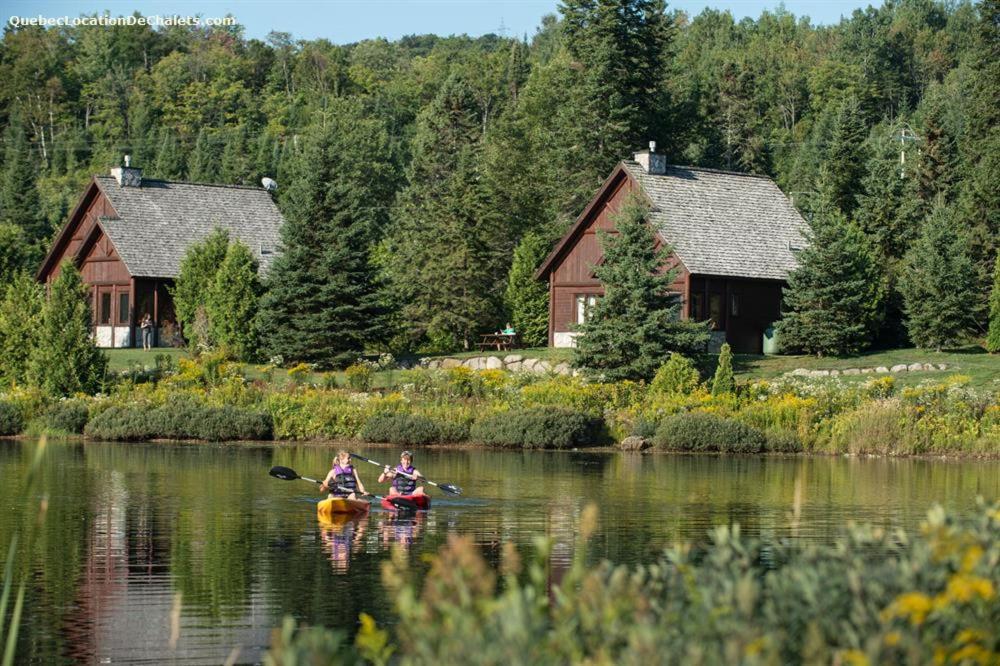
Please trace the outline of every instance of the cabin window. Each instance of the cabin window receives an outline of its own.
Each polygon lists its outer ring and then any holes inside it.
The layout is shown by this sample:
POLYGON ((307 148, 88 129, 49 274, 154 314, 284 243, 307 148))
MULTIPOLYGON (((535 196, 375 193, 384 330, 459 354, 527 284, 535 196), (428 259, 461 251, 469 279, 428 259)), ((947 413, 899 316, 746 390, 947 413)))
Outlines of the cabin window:
POLYGON ((597 300, 597 296, 592 294, 578 294, 575 299, 576 305, 576 323, 581 324, 589 320, 594 306, 597 300))
POLYGON ((741 299, 739 294, 731 294, 730 315, 736 317, 740 316, 741 308, 741 299))
POLYGON ((106 292, 100 294, 99 317, 99 324, 104 325, 109 325, 111 322, 111 313, 112 297, 111 293, 106 292))
POLYGON ((704 320, 704 307, 703 294, 699 293, 695 293, 690 295, 690 319, 693 321, 700 321, 704 320))
POLYGON ((722 321, 723 303, 722 295, 718 294, 710 294, 708 306, 709 310, 709 319, 712 323, 711 329, 719 329, 722 321))
POLYGON ((129 302, 129 293, 120 293, 119 297, 118 320, 119 324, 128 324, 130 311, 129 310, 130 303, 129 302))

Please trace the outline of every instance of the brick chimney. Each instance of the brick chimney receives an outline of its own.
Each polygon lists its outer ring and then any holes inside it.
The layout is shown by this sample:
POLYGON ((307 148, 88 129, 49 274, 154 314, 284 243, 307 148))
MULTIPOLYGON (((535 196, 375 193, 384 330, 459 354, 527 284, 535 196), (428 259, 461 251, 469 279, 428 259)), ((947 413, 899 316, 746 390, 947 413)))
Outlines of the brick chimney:
POLYGON ((120 187, 141 187, 142 181, 142 168, 130 167, 130 155, 126 154, 124 157, 124 166, 119 167, 115 167, 110 170, 111 175, 115 178, 120 187))
POLYGON ((648 173, 652 175, 661 175, 665 173, 666 169, 666 159, 665 155, 656 153, 656 141, 649 141, 649 150, 641 150, 634 153, 633 159, 648 173))

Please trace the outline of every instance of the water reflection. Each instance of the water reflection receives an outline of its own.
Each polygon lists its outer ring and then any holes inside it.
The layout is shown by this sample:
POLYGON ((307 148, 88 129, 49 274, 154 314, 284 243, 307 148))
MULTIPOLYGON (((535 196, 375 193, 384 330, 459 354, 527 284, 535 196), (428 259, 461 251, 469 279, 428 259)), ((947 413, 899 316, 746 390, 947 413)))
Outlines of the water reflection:
MULTIPOLYGON (((437 551, 452 533, 470 535, 493 564, 499 563, 502 543, 511 542, 526 555, 538 535, 553 539, 549 568, 556 583, 574 558, 583 507, 594 501, 600 508, 599 524, 586 557, 632 563, 647 561, 678 540, 701 540, 713 526, 737 521, 746 533, 829 541, 848 519, 891 527, 914 527, 935 499, 957 512, 972 509, 976 496, 1000 497, 1000 463, 826 458, 744 458, 466 450, 421 452, 421 469, 435 480, 465 487, 463 497, 436 496, 431 512, 397 513, 374 508, 368 514, 318 523, 315 516, 316 494, 309 484, 277 481, 266 475, 271 465, 287 465, 306 475, 322 475, 332 451, 322 446, 54 444, 50 445, 38 492, 49 497, 49 510, 31 554, 32 578, 19 645, 19 663, 222 663, 236 647, 243 662, 259 662, 273 626, 287 613, 305 622, 354 630, 361 611, 386 624, 393 623, 392 606, 381 586, 381 565, 395 545, 404 548, 418 573, 427 570, 426 555, 437 551)), ((33 443, 4 442, 0 447, 0 502, 15 508, 33 443)), ((23 532, 36 517, 29 509, 0 511, 0 549, 5 550, 15 529, 23 532)), ((362 447, 357 452, 377 458, 389 455, 385 449, 362 447)))

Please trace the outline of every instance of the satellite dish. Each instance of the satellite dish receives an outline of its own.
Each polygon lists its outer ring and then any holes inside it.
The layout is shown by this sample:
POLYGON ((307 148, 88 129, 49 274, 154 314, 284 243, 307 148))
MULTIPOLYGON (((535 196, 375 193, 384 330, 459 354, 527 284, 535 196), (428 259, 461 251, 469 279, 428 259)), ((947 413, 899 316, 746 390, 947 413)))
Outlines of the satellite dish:
POLYGON ((277 189, 278 185, 276 181, 268 177, 263 177, 261 180, 262 185, 266 191, 273 191, 277 189))

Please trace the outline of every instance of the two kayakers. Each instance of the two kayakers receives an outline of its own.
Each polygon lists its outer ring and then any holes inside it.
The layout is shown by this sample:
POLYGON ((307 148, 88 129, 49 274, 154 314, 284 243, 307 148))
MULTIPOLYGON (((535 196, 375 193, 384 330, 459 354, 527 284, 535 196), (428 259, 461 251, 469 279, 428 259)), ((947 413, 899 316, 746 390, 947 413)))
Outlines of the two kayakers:
POLYGON ((363 484, 351 462, 350 455, 347 451, 341 450, 333 460, 333 465, 320 487, 320 492, 329 492, 330 496, 351 499, 356 499, 359 493, 363 495, 367 494, 363 484))
POLYGON ((424 489, 422 485, 418 485, 418 479, 423 478, 419 471, 413 467, 413 454, 409 451, 403 451, 400 456, 400 464, 393 469, 386 465, 377 482, 382 483, 391 479, 392 485, 389 492, 389 496, 402 495, 424 495, 424 489))

